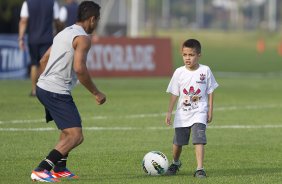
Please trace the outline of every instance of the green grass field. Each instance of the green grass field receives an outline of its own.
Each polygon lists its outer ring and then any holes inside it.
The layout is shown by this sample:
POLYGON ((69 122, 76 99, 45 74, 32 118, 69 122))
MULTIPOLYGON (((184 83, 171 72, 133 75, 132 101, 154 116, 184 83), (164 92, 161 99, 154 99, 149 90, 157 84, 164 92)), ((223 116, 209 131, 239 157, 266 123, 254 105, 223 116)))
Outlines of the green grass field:
MULTIPOLYGON (((141 164, 144 155, 149 151, 158 150, 166 154, 171 162, 172 156, 172 139, 174 130, 166 126, 164 122, 165 114, 168 106, 169 96, 165 91, 169 81, 170 77, 154 78, 100 78, 94 80, 97 84, 107 95, 108 101, 104 106, 97 106, 94 99, 82 86, 78 86, 73 92, 74 99, 80 111, 83 121, 85 142, 73 151, 68 158, 69 168, 81 178, 76 181, 63 180, 63 183, 102 183, 144 184, 153 183, 206 183, 213 184, 264 183, 271 184, 282 182, 282 161, 281 157, 282 147, 281 137, 282 125, 282 100, 281 96, 282 88, 282 58, 277 55, 274 49, 276 37, 272 38, 268 41, 270 46, 264 54, 258 56, 253 47, 255 40, 255 35, 246 34, 242 36, 235 34, 227 37, 230 39, 218 40, 209 33, 203 35, 204 45, 202 63, 210 65, 220 86, 215 92, 214 119, 207 131, 208 142, 206 149, 205 168, 209 177, 203 180, 192 177, 196 165, 193 146, 184 147, 181 159, 183 164, 179 174, 171 177, 163 176, 154 177, 145 175, 142 169, 141 164), (231 46, 232 41, 237 43, 231 46)), ((36 98, 27 97, 30 87, 30 80, 1 80, 0 85, 0 150, 1 164, 0 168, 1 183, 17 184, 30 183, 30 173, 54 146, 58 138, 59 133, 53 123, 44 123, 44 109, 36 98)), ((174 51, 175 67, 182 64, 177 55, 177 46, 174 51)), ((172 41, 174 45, 184 38, 185 34, 181 34, 172 41)), ((200 38, 200 33, 191 33, 193 37, 200 38)))

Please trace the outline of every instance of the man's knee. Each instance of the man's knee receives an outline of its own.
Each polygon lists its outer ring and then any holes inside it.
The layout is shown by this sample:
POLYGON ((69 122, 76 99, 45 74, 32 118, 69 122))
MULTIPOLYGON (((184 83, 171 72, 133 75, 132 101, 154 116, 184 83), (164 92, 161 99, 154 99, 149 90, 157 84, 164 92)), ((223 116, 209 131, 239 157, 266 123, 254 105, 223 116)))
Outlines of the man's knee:
POLYGON ((83 135, 81 131, 78 131, 73 134, 73 140, 74 138, 73 142, 74 141, 76 145, 77 146, 82 143, 84 139, 83 135))
POLYGON ((70 128, 68 129, 64 129, 63 131, 65 135, 65 138, 69 140, 67 141, 73 142, 74 145, 75 143, 75 147, 76 146, 82 143, 84 139, 81 128, 70 128))
POLYGON ((82 134, 77 145, 81 144, 84 140, 84 136, 82 134))

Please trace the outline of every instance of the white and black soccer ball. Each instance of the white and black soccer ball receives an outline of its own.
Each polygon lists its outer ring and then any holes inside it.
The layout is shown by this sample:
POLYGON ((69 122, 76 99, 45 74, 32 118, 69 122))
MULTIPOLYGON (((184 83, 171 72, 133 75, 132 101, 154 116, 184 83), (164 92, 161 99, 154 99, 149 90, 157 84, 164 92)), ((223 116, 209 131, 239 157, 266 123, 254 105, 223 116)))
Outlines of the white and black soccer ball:
POLYGON ((166 173, 169 165, 168 159, 167 159, 166 155, 159 151, 151 151, 146 154, 143 159, 142 165, 144 172, 148 174, 149 175, 162 175, 166 173))

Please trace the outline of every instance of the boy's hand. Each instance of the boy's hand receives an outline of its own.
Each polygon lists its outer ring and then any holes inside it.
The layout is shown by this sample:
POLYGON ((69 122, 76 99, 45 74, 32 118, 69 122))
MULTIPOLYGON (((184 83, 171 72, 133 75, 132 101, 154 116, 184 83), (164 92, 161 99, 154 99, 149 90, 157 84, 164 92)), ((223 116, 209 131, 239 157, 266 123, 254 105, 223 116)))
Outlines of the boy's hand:
POLYGON ((167 113, 165 121, 168 126, 172 125, 171 124, 171 113, 167 113))
POLYGON ((211 123, 212 121, 212 112, 211 114, 209 110, 207 118, 207 123, 211 123))

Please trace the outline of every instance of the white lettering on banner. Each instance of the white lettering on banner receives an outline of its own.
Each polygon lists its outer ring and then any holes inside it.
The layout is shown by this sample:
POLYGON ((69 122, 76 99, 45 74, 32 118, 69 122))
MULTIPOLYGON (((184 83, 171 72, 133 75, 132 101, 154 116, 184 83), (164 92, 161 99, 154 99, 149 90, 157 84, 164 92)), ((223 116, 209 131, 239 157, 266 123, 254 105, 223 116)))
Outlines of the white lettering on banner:
POLYGON ((97 44, 92 46, 88 54, 87 65, 90 70, 97 70, 118 71, 140 71, 145 70, 152 71, 155 69, 156 65, 153 60, 153 55, 155 51, 155 47, 152 45, 128 45, 124 46, 120 45, 105 45, 97 44))
POLYGON ((11 70, 20 69, 24 67, 24 63, 22 62, 23 58, 23 52, 17 49, 12 49, 4 48, 0 50, 1 57, 0 61, 2 61, 1 64, 1 69, 4 70, 11 70))

